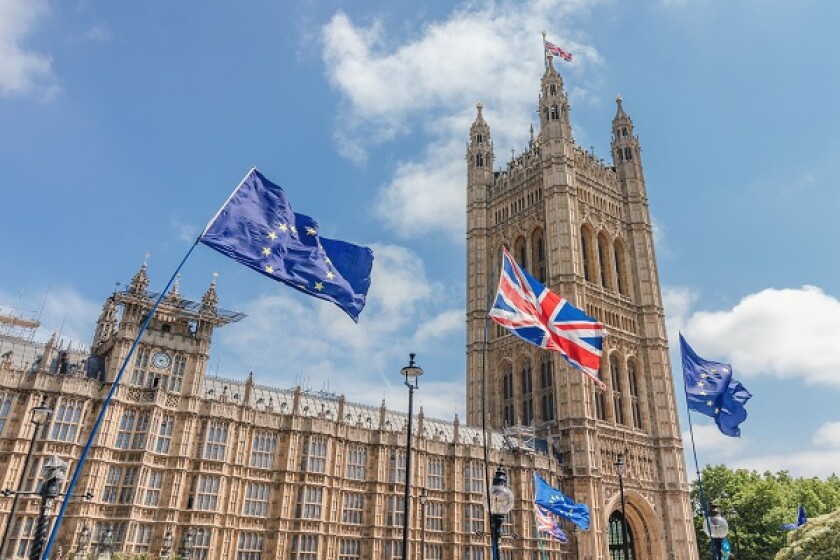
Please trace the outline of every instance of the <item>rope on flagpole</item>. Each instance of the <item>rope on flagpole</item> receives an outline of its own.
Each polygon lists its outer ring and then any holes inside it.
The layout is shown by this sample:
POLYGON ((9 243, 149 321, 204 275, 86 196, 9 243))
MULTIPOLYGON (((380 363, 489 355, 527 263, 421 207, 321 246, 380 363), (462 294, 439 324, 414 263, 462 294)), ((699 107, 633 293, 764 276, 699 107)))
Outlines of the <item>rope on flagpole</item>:
POLYGON ((80 457, 72 478, 64 495, 61 507, 57 516, 42 556, 42 560, 48 560, 51 551, 69 502, 69 498, 72 494, 84 466, 88 454, 99 429, 126 368, 141 338, 151 321, 160 303, 169 290, 176 277, 191 254, 200 241, 201 237, 198 237, 180 263, 150 310, 128 352, 103 404, 89 437, 80 457))

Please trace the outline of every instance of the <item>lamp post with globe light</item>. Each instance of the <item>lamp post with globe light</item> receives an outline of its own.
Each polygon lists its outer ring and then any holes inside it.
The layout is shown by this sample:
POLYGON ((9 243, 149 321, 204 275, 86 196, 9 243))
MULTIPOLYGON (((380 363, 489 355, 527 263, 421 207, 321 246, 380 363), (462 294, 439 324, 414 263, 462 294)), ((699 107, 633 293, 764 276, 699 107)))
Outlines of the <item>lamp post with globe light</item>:
POLYGON ((622 524, 622 535, 624 555, 624 560, 630 560, 629 542, 628 537, 627 522, 625 508, 625 499, 623 483, 623 477, 626 471, 626 465, 623 453, 619 453, 614 464, 615 468, 619 478, 620 498, 621 502, 622 524))
POLYGON ((409 544, 410 498, 412 455, 412 438, 413 396, 414 390, 418 388, 418 379, 424 373, 422 369, 416 365, 414 359, 417 354, 409 353, 410 358, 409 365, 402 368, 401 373, 404 377, 404 382, 409 390, 408 413, 406 449, 406 459, 404 499, 404 507, 402 549, 402 558, 409 559, 409 544))
POLYGON ((5 495, 14 495, 11 507, 7 517, 7 522, 1 539, 0 537, 0 558, 3 558, 3 552, 6 546, 10 528, 11 527, 18 504, 19 496, 24 494, 22 490, 25 479, 28 473, 30 463, 35 444, 42 426, 46 426, 52 415, 53 411, 47 404, 47 397, 43 396, 40 404, 31 410, 31 421, 34 425, 34 427, 25 459, 22 467, 16 492, 4 491, 5 495))
POLYGON ((500 464, 494 476, 493 483, 489 489, 490 524, 491 532, 491 544, 492 560, 500 560, 499 547, 499 543, 501 532, 505 517, 513 508, 515 499, 512 491, 508 485, 507 475, 503 467, 500 464))
POLYGON ((703 524, 703 530, 710 538, 712 545, 714 560, 722 560, 722 549, 723 541, 728 532, 728 523, 725 518, 721 515, 719 508, 715 502, 710 502, 709 507, 709 515, 703 524))

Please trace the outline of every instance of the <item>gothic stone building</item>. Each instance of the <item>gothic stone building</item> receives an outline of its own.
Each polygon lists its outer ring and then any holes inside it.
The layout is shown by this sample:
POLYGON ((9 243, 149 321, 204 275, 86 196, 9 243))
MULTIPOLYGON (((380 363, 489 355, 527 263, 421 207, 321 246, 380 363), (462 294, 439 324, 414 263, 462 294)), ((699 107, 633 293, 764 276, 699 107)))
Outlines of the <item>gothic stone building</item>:
MULTIPOLYGON (((501 548, 503 560, 612 560, 622 558, 618 481, 613 465, 619 452, 626 456, 626 511, 634 560, 697 560, 638 143, 621 105, 613 125, 615 166, 605 166, 573 144, 563 83, 548 61, 540 98, 541 130, 526 152, 495 172, 489 128, 480 112, 471 130, 468 151, 468 416, 466 424, 425 418, 421 410, 414 427, 409 560, 481 560, 490 559, 481 424, 483 408, 490 427, 531 426, 545 447, 492 432, 488 442, 491 471, 503 462, 517 501, 505 524, 501 548), (559 358, 494 329, 487 342, 487 384, 482 392, 482 354, 487 295, 493 290, 502 244, 510 244, 517 259, 550 287, 605 321, 610 330, 602 372, 608 391, 600 392, 559 358), (533 525, 533 472, 592 508, 592 528, 584 533, 567 524, 568 544, 539 542, 533 525)), ((333 395, 272 388, 207 375, 213 330, 242 317, 219 307, 214 283, 198 302, 181 297, 176 283, 153 318, 123 376, 77 485, 77 492, 91 491, 93 499, 71 501, 54 549, 66 556, 80 549, 94 551, 110 527, 117 552, 157 556, 187 552, 199 560, 401 560, 407 415, 381 407, 355 404, 333 395), (91 543, 82 548, 83 527, 89 530, 91 543)), ((37 490, 46 458, 57 454, 74 468, 104 400, 154 299, 144 265, 126 288, 107 297, 89 351, 71 351, 54 340, 43 345, 0 334, 0 487, 37 490), (22 469, 34 428, 29 412, 45 398, 55 412, 35 443, 30 469, 22 469)), ((9 528, 9 543, 0 557, 25 557, 32 540, 38 499, 23 497, 9 528)), ((0 529, 5 529, 12 497, 0 497, 0 529)))
MULTIPOLYGON (((339 396, 258 386, 249 375, 245 382, 206 376, 213 330, 242 317, 218 307, 214 284, 198 303, 180 296, 177 284, 163 300, 126 371, 85 464, 76 492, 92 492, 93 500, 72 499, 54 548, 65 556, 80 549, 83 527, 91 534, 90 552, 96 550, 110 527, 117 551, 129 554, 183 554, 191 547, 193 559, 204 560, 401 560, 406 458, 407 415, 379 406, 353 404, 339 396)), ((90 352, 69 351, 53 339, 45 345, 0 335, 0 488, 16 488, 23 473, 23 491, 36 491, 42 479, 42 465, 53 454, 68 462, 71 474, 112 383, 157 295, 149 291, 145 264, 125 290, 112 294, 104 304, 90 352), (36 440, 31 468, 21 472, 34 428, 30 411, 45 398, 55 413, 36 440)), ((418 560, 489 560, 489 528, 484 505, 485 472, 481 429, 425 417, 421 409, 414 426, 410 520, 410 558, 418 560)), ((503 556, 506 560, 535 558, 540 546, 533 525, 533 471, 556 483, 557 460, 549 454, 523 451, 527 443, 492 434, 488 445, 491 469, 503 461, 518 502, 504 529, 503 556)), ((26 558, 33 537, 38 498, 21 499, 3 558, 26 558)), ((574 558, 575 534, 571 546, 542 543, 552 559, 574 558)), ((0 497, 0 529, 4 529, 12 497, 0 497)))
POLYGON ((539 95, 540 133, 525 152, 511 159, 501 171, 494 170, 494 148, 481 103, 471 128, 467 152, 468 175, 467 244, 467 422, 479 425, 483 409, 492 426, 531 425, 567 457, 557 473, 570 496, 592 505, 592 527, 579 544, 577 554, 580 559, 621 558, 621 512, 616 460, 621 453, 629 471, 625 477, 626 515, 635 559, 697 559, 683 455, 639 141, 619 97, 612 125, 612 166, 574 144, 564 83, 548 57, 539 95), (500 271, 502 246, 508 246, 517 261, 548 287, 605 324, 608 330, 600 374, 608 389, 602 391, 557 355, 527 344, 498 326, 487 329, 488 295, 494 293, 500 271))

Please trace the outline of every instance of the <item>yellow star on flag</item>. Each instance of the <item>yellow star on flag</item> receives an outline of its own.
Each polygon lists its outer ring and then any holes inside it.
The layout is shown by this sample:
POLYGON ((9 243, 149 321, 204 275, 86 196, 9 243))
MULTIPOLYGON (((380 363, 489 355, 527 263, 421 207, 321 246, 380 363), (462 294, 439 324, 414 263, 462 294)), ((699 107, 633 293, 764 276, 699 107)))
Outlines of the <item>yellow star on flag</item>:
POLYGON ((704 383, 702 381, 698 381, 697 384, 698 387, 700 387, 704 386, 704 383))
POLYGON ((714 402, 710 400, 706 402, 707 406, 712 407, 713 403, 714 402))
POLYGON ((286 224, 281 223, 280 225, 279 223, 278 229, 283 232, 287 231, 288 227, 286 224))
POLYGON ((307 227, 306 229, 307 235, 313 236, 317 233, 315 229, 311 227, 307 227))
POLYGON ((272 274, 274 271, 273 267, 270 265, 266 265, 265 267, 265 271, 270 274, 272 274))
POLYGON ((274 232, 272 231, 268 233, 267 237, 272 240, 276 240, 277 236, 278 235, 274 232))
POLYGON ((327 278, 331 280, 333 279, 335 275, 330 271, 327 271, 326 276, 327 278))
POLYGON ((323 283, 321 282, 316 282, 315 285, 315 289, 319 291, 323 290, 323 283))
POLYGON ((329 265, 330 263, 331 265, 331 261, 329 257, 325 257, 325 263, 329 265))
POLYGON ((262 250, 263 255, 267 256, 271 254, 271 249, 267 247, 264 247, 262 250))
POLYGON ((296 234, 297 232, 296 228, 295 226, 291 226, 290 229, 291 232, 296 234))

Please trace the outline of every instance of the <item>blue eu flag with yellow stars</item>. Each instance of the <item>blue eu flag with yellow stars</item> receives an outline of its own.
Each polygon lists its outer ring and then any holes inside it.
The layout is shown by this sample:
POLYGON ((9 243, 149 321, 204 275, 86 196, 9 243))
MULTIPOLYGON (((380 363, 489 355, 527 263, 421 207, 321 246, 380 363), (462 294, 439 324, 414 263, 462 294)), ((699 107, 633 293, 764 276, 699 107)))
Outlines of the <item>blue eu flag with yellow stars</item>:
POLYGON ((293 212, 285 193, 256 169, 252 169, 209 224, 199 239, 202 243, 259 272, 309 295, 335 303, 356 321, 365 304, 371 278, 373 254, 369 248, 319 236, 317 223, 311 217, 293 212))
POLYGON ((689 410, 693 410, 714 418, 719 430, 727 436, 740 437, 740 425, 747 417, 745 405, 752 395, 739 381, 733 379, 731 365, 707 360, 698 356, 680 333, 680 340, 685 387, 689 410))

